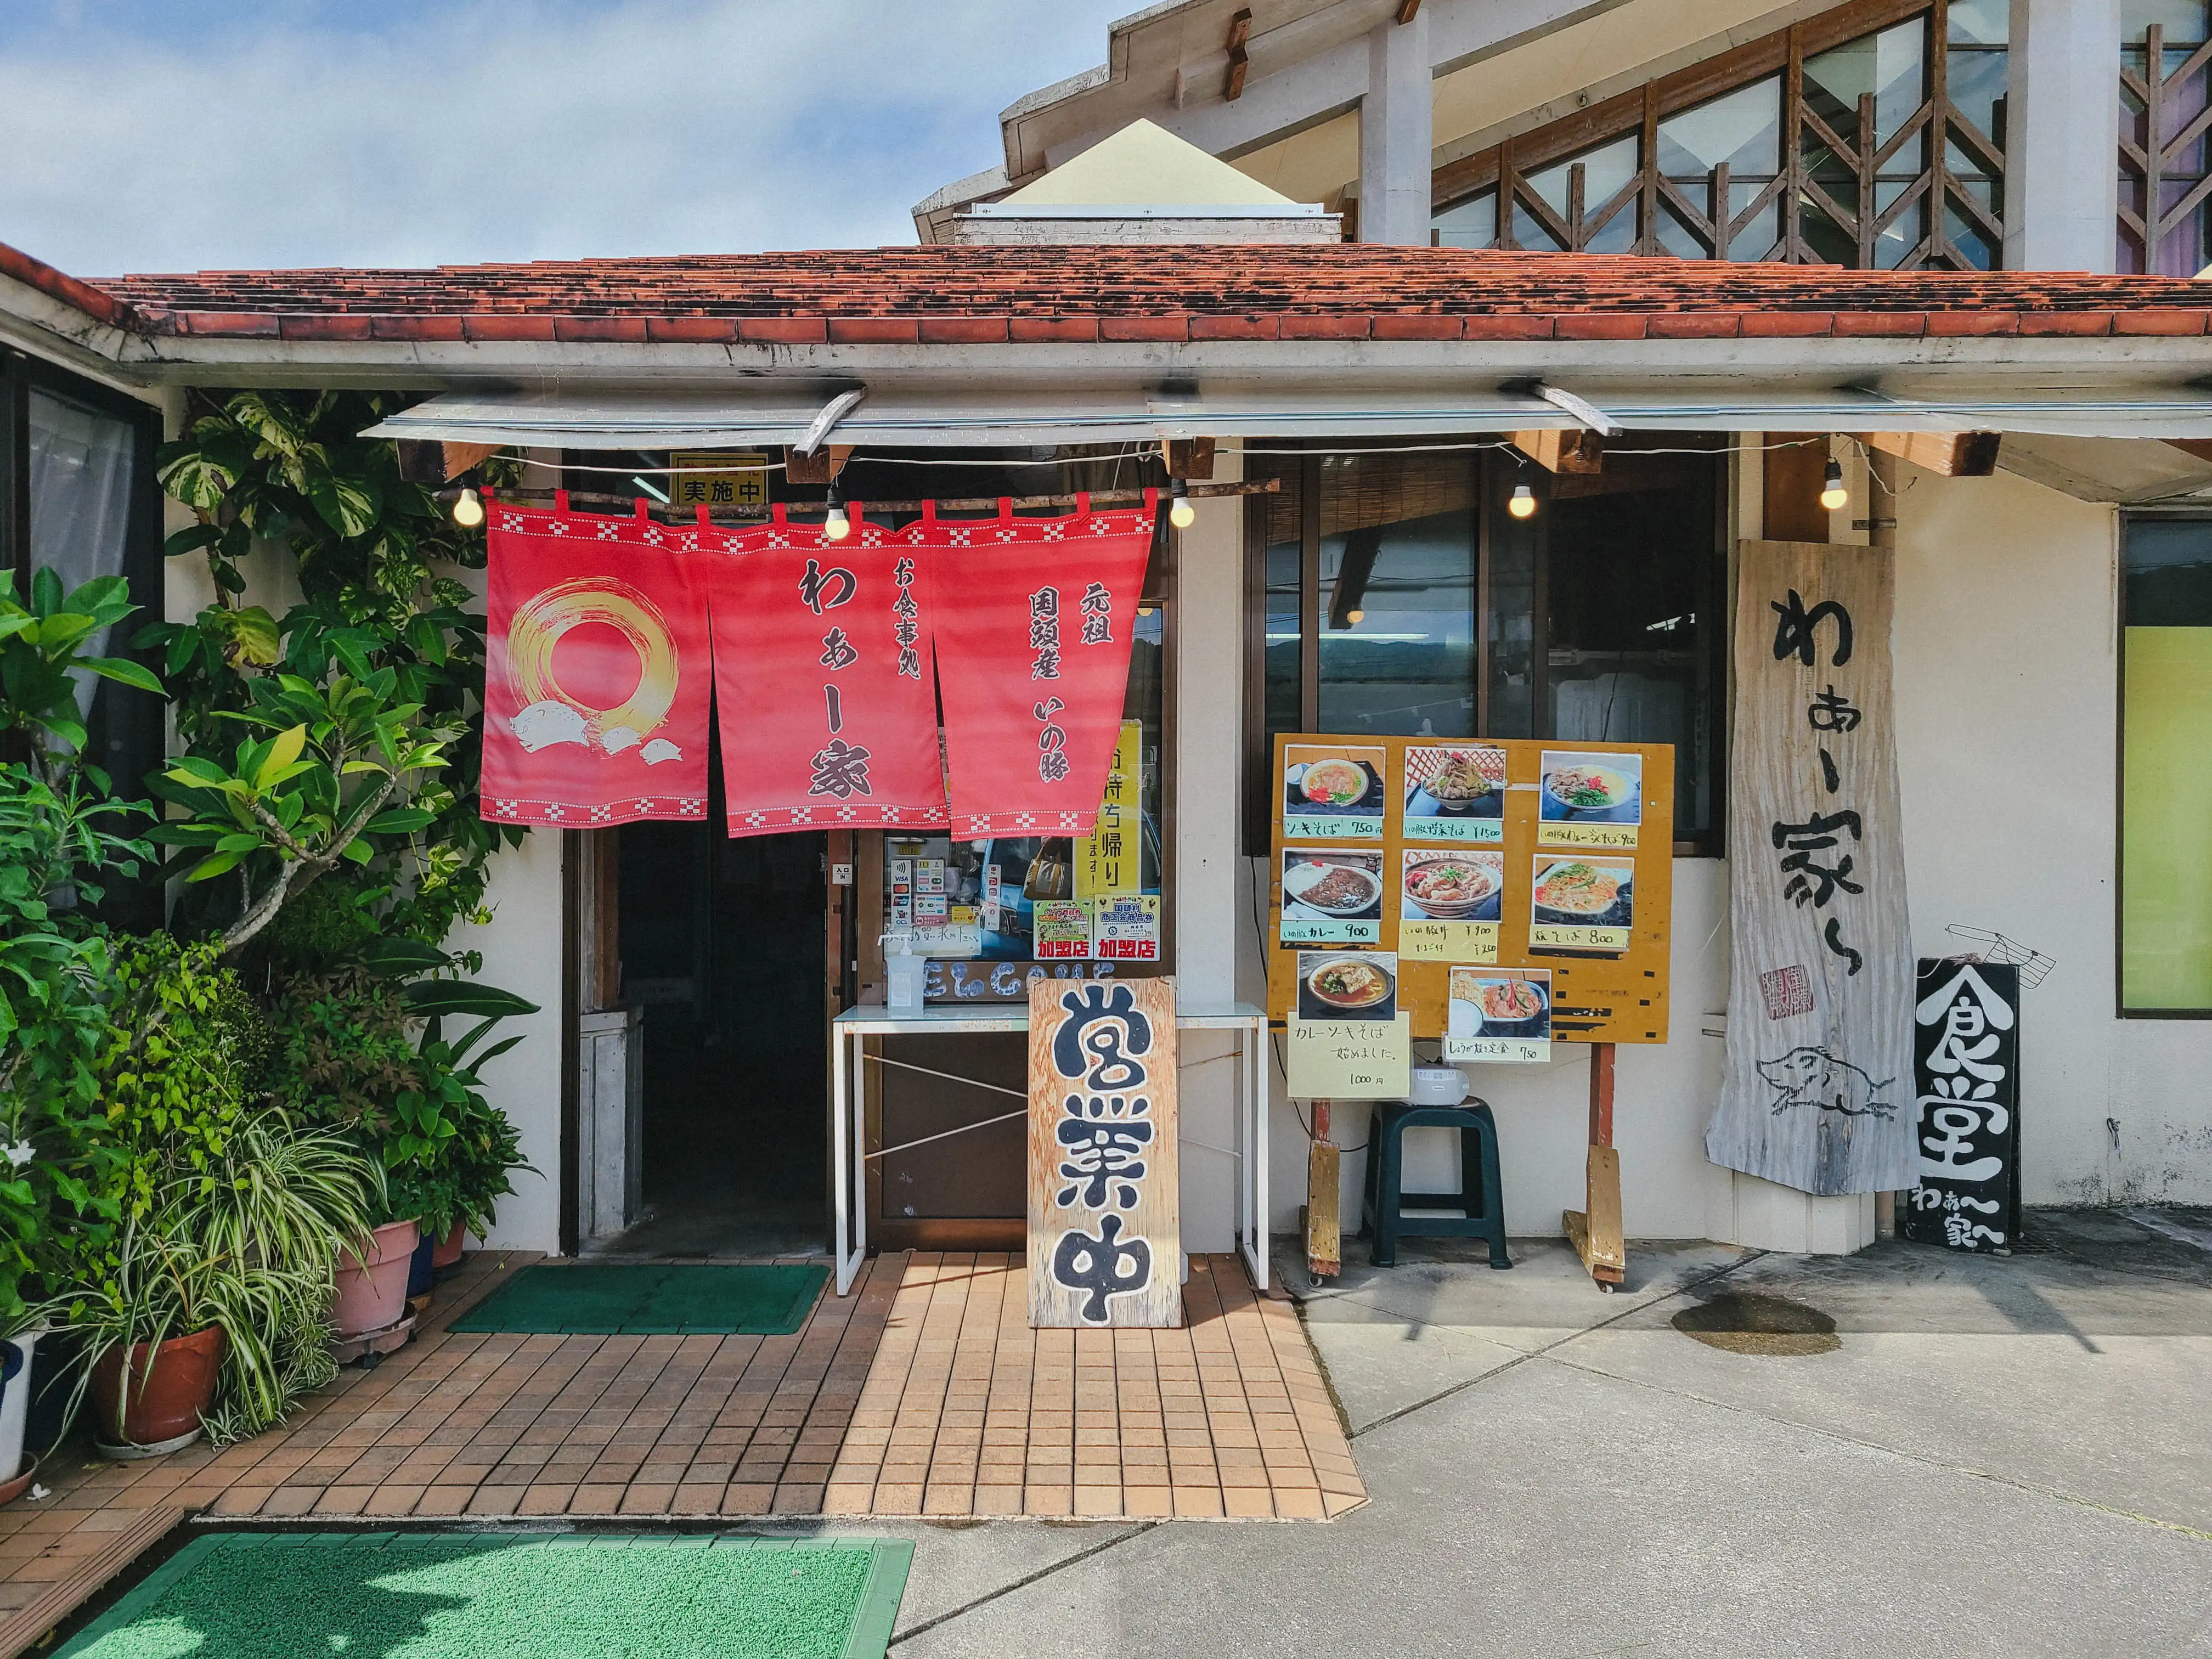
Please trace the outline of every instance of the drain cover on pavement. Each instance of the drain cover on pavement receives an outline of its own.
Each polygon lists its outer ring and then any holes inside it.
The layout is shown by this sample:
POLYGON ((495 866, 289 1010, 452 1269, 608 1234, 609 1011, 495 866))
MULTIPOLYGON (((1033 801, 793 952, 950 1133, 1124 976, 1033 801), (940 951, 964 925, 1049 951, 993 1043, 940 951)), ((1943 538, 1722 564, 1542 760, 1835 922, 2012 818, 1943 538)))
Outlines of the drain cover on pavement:
POLYGON ((1787 1298, 1754 1292, 1730 1292, 1676 1313, 1670 1321, 1675 1329, 1708 1346, 1732 1352, 1779 1357, 1803 1356, 1834 1351, 1841 1346, 1834 1319, 1814 1308, 1787 1298))

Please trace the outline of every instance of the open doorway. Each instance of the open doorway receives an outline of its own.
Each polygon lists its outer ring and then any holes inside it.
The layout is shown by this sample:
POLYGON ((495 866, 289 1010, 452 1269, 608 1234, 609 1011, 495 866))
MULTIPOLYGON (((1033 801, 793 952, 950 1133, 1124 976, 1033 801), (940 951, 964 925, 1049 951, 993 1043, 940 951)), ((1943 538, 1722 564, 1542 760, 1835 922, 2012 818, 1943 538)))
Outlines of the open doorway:
POLYGON ((619 830, 618 933, 623 1001, 642 1007, 641 1217, 605 1248, 614 1252, 664 1256, 793 1254, 823 1249, 827 1232, 825 836, 816 833, 729 839, 717 799, 705 823, 636 823, 619 830))

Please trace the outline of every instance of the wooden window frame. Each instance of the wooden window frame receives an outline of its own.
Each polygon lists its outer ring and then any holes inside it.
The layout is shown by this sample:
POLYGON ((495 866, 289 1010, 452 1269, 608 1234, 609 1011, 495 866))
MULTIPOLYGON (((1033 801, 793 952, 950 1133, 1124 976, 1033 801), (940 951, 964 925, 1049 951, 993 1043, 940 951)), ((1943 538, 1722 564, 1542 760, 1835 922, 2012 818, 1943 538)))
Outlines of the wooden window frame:
POLYGON ((2200 253, 2207 252, 2203 217, 2212 198, 2212 157, 2196 173, 2173 166, 2180 153, 2212 133, 2212 104, 2184 120, 2171 114, 2168 105, 2183 101, 2186 87, 2212 69, 2212 40, 2191 44, 2191 55, 2169 74, 2163 64, 2167 46, 2161 24, 2146 29, 2143 71, 2139 74, 2125 62, 2130 43, 2122 40, 2119 73, 2124 100, 2131 96, 2142 105, 2143 142, 2137 144, 2132 134, 2136 118, 2124 101, 2118 143, 2119 180, 2116 252, 2124 257, 2131 244, 2140 257, 2139 271, 2158 274, 2160 247, 2174 234, 2197 225, 2200 253), (2194 181, 2171 209, 2161 209, 2159 200, 2169 181, 2177 176, 2194 181), (2140 192, 2142 211, 2130 204, 2132 192, 2140 192))
POLYGON ((1662 204, 1721 259, 1759 216, 1780 203, 1781 237, 1759 258, 1798 264, 1826 263, 1804 238, 1801 204, 1808 198, 1858 246, 1858 268, 1874 269, 1875 243, 1901 216, 1921 204, 1929 207, 1927 232, 1896 269, 1977 268, 1960 253, 1946 227, 1945 209, 1956 210, 1988 242, 1995 270, 2003 264, 2004 223, 1954 183, 1948 154, 1954 140, 1984 165, 2001 188, 2007 171, 2002 148, 1957 108, 1948 94, 1948 0, 1854 0, 1437 168, 1432 173, 1432 212, 1443 212, 1492 190, 1498 195, 1496 247, 1514 249, 1514 213, 1526 210, 1566 252, 1579 252, 1622 211, 1636 213, 1635 254, 1664 255, 1658 233, 1662 204), (1657 168, 1658 131, 1662 120, 1778 73, 1783 81, 1781 171, 1741 212, 1731 214, 1727 167, 1714 168, 1702 208, 1657 168), (1915 18, 1926 19, 1928 83, 1920 106, 1885 143, 1873 143, 1872 96, 1862 97, 1859 128, 1867 147, 1847 144, 1803 100, 1804 59, 1915 18), (1639 137, 1638 173, 1612 199, 1586 209, 1579 165, 1570 179, 1568 214, 1563 216, 1524 182, 1529 173, 1630 134, 1639 137), (1854 167, 1861 211, 1846 214, 1821 187, 1804 160, 1808 139, 1854 167), (1875 180, 1903 148, 1924 134, 1929 160, 1915 181, 1885 207, 1875 206, 1875 180))

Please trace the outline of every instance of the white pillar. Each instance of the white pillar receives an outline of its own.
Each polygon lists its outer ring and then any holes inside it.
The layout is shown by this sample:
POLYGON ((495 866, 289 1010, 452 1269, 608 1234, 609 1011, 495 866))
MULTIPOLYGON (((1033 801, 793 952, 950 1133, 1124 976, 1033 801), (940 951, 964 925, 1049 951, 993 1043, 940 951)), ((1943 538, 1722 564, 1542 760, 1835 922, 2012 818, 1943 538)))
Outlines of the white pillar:
POLYGON ((2115 268, 2121 25, 2119 0, 2011 0, 2008 99, 2008 221, 2003 260, 2008 269, 2110 272, 2115 268))
MULTIPOLYGON (((1174 746, 1174 849, 1175 968, 1185 1002, 1227 1003, 1236 997, 1239 815, 1242 770, 1243 497, 1223 496, 1194 501, 1194 523, 1180 535, 1175 582, 1172 740, 1174 746)), ((1217 453, 1214 481, 1234 482, 1242 478, 1241 455, 1224 447, 1217 453)))
POLYGON ((1429 10, 1425 7, 1407 23, 1384 22, 1370 37, 1370 82, 1361 106, 1361 153, 1358 230, 1361 241, 1426 246, 1430 240, 1433 137, 1433 74, 1430 56, 1429 10))
MULTIPOLYGON (((1236 999, 1241 868, 1238 845, 1242 768, 1243 497, 1199 499, 1193 526, 1180 534, 1175 574, 1169 737, 1173 747, 1173 848, 1174 963, 1179 1000, 1185 1006, 1227 1004, 1236 999)), ((1227 1153, 1235 1147, 1236 1064, 1219 1057, 1235 1051, 1233 1034, 1188 1031, 1181 1041, 1181 1218, 1185 1251, 1223 1252, 1234 1249, 1235 1195, 1242 1169, 1227 1153)), ((1242 477, 1241 456, 1224 447, 1217 453, 1214 480, 1232 483, 1242 477)))

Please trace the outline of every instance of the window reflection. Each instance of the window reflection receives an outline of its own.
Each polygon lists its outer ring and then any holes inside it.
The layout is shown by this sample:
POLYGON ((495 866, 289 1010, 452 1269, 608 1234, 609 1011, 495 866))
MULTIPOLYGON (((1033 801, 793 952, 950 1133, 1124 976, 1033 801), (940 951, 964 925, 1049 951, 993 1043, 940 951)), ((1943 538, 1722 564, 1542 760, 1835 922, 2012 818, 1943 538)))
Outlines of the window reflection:
POLYGON ((1522 249, 1566 251, 1571 243, 1592 252, 1629 252, 1638 240, 1633 192, 1625 197, 1638 177, 1640 141, 1632 134, 1525 174, 1523 185, 1548 207, 1571 234, 1564 241, 1523 202, 1516 200, 1513 224, 1516 245, 1522 249))
MULTIPOLYGON (((1954 0, 1938 13, 1924 13, 1804 58, 1798 102, 1781 75, 1771 73, 1661 117, 1647 155, 1640 127, 1591 145, 1577 123, 1573 141, 1585 147, 1560 159, 1547 140, 1565 143, 1563 123, 1514 138, 1519 171, 1510 204, 1501 204, 1504 148, 1483 158, 1482 189, 1432 217, 1432 239, 1438 246, 1624 252, 1651 250, 1687 258, 1808 259, 1859 268, 1996 268, 2002 259, 2009 0, 1954 0), (1933 49, 1936 15, 1945 18, 1944 52, 1933 49), (1933 147, 1939 124, 1945 134, 1940 159, 1933 147)), ((2201 169, 2160 198, 2172 211, 2200 177, 2209 137, 2191 125, 2203 104, 2205 76, 2189 76, 2195 91, 2166 93, 2188 103, 2162 125, 2179 166, 2201 169)), ((2172 12, 2193 35, 2205 29, 2203 3, 2138 9, 2172 12)), ((2144 100, 2130 94, 2129 112, 2141 148, 2144 100)), ((2169 73, 2190 58, 2187 50, 2166 52, 2169 73)), ((1654 83, 1662 100, 1674 94, 1673 76, 1654 83)), ((2143 194, 2123 179, 2124 202, 2143 194)))
POLYGON ((1328 732, 1468 736, 1476 730, 1474 691, 1475 560, 1471 459, 1466 455, 1328 455, 1321 461, 1319 725, 1328 732))
POLYGON ((1676 744, 1679 823, 1702 827, 1713 822, 1705 750, 1710 742, 1718 621, 1713 599, 1716 490, 1712 461, 1702 457, 1646 455, 1610 447, 1600 474, 1554 478, 1549 512, 1549 621, 1546 682, 1547 735, 1564 740, 1676 744))

